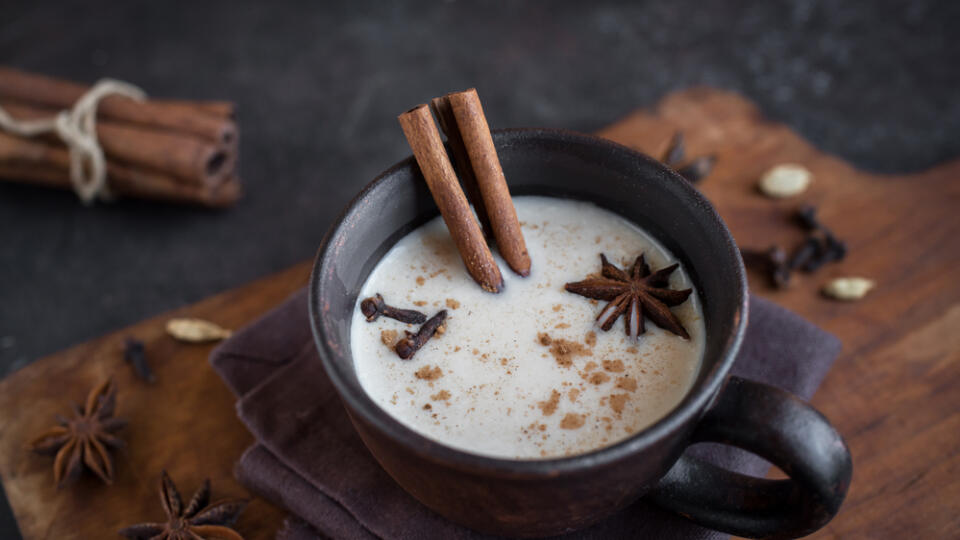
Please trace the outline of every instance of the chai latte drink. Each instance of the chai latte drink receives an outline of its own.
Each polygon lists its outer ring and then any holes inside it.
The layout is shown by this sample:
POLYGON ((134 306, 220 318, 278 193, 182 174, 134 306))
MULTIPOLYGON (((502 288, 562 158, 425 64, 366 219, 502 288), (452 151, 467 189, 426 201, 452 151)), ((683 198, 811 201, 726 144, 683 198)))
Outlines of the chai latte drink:
MULTIPOLYGON (((360 299, 380 294, 388 305, 403 309, 415 309, 430 317, 444 309, 448 315, 440 330, 407 361, 399 358, 393 347, 406 331, 416 332, 420 326, 382 317, 368 323, 358 304, 351 326, 351 347, 357 376, 366 393, 394 418, 420 434, 466 452, 507 459, 546 459, 582 453, 618 442, 653 424, 677 405, 692 386, 703 355, 705 330, 696 291, 669 309, 690 337, 681 337, 658 326, 654 317, 646 316, 644 331, 636 339, 625 332, 626 316, 620 316, 606 332, 597 323, 609 302, 587 298, 564 289, 566 284, 601 276, 601 253, 628 277, 639 253, 653 272, 676 263, 674 256, 641 229, 613 213, 589 203, 554 198, 521 196, 513 199, 533 266, 529 277, 518 277, 503 265, 504 290, 497 295, 484 291, 469 277, 441 217, 436 218, 402 238, 377 265, 360 292, 360 299)), ((682 267, 672 272, 662 287, 678 291, 694 287, 682 267)))

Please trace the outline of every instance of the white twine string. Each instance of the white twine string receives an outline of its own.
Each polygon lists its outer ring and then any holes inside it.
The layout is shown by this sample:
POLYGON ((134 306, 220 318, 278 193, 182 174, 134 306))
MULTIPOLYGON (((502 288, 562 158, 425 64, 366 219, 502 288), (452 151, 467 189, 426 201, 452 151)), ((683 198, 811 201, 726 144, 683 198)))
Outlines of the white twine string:
POLYGON ((84 204, 90 204, 97 198, 105 200, 110 197, 106 179, 106 166, 103 151, 98 142, 96 131, 96 112, 100 100, 112 94, 122 95, 137 101, 143 101, 146 96, 144 91, 131 84, 111 79, 102 79, 95 84, 82 96, 76 102, 72 108, 59 112, 55 117, 47 119, 16 121, 0 106, 0 129, 21 137, 33 137, 48 133, 54 133, 62 140, 69 150, 70 164, 70 178, 75 192, 84 204))

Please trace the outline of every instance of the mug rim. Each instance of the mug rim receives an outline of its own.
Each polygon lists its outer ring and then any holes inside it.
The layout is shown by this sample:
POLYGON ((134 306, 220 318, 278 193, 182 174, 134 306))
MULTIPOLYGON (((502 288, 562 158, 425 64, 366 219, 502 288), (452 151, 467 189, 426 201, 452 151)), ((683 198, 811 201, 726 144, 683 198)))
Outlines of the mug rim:
POLYGON ((725 382, 744 337, 748 316, 748 293, 746 273, 737 247, 729 230, 713 206, 700 191, 674 171, 644 153, 602 137, 556 128, 509 128, 492 130, 494 140, 513 137, 542 138, 603 147, 610 152, 623 154, 628 158, 651 164, 668 172, 668 178, 697 201, 699 207, 719 230, 724 242, 723 248, 735 263, 736 293, 740 305, 735 313, 735 320, 718 360, 704 381, 690 390, 677 406, 651 425, 632 435, 612 444, 574 455, 547 459, 509 459, 470 453, 429 438, 404 425, 372 400, 359 383, 352 384, 345 375, 345 363, 333 360, 338 354, 329 347, 321 321, 322 313, 319 295, 321 277, 330 254, 331 240, 342 228, 346 219, 364 200, 368 195, 399 170, 418 167, 412 155, 385 170, 365 186, 338 215, 326 232, 316 254, 309 284, 308 301, 311 329, 323 367, 350 415, 359 414, 365 422, 421 457, 466 471, 514 477, 546 477, 581 471, 588 468, 612 464, 648 448, 678 430, 706 410, 725 382))

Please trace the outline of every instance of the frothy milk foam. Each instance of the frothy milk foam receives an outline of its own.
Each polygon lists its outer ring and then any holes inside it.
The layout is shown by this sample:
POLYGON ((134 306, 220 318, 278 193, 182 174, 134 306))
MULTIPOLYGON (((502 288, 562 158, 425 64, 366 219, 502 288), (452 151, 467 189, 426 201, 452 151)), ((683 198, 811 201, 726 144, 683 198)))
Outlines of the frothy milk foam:
MULTIPOLYGON (((352 321, 351 344, 356 373, 367 394, 393 417, 424 436, 471 453, 511 459, 541 459, 582 453, 615 443, 654 423, 678 404, 690 388, 700 367, 705 331, 696 290, 682 305, 672 308, 691 336, 687 341, 646 321, 646 331, 636 342, 625 335, 622 316, 607 333, 593 323, 604 304, 564 291, 564 284, 600 272, 599 253, 626 270, 641 251, 654 271, 676 261, 665 249, 636 226, 617 215, 586 202, 531 196, 513 198, 532 263, 531 275, 525 279, 513 274, 498 256, 505 287, 499 295, 485 292, 469 277, 441 217, 435 219, 402 238, 377 265, 362 289, 360 299, 379 293, 393 306, 420 310, 429 317, 442 309, 449 311, 444 334, 435 336, 409 361, 400 360, 391 347, 404 330, 416 331, 417 327, 382 317, 368 323, 357 307, 352 321)), ((693 286, 682 267, 671 275, 670 287, 678 290, 693 286)))

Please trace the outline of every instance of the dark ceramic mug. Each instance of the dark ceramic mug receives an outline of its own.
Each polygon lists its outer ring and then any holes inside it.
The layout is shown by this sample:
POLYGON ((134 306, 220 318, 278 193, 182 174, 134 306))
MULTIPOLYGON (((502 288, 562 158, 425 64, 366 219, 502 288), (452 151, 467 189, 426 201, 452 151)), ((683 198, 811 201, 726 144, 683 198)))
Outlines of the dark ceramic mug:
POLYGON ((378 261, 400 238, 439 213, 412 157, 389 169, 363 189, 332 226, 318 253, 310 283, 311 322, 320 358, 353 423, 372 455, 405 490, 431 509, 450 519, 484 533, 530 537, 562 533, 584 527, 620 510, 641 496, 708 527, 744 536, 802 536, 822 527, 837 511, 846 494, 852 471, 851 457, 841 437, 822 415, 787 391, 728 375, 744 334, 747 318, 747 284, 740 255, 727 229, 709 202, 680 176, 645 155, 603 139, 565 131, 520 129, 495 132, 494 139, 512 193, 548 195, 590 201, 617 213, 649 231, 676 256, 695 283, 702 303, 707 337, 702 367, 690 392, 674 410, 652 426, 616 444, 584 454, 549 460, 507 460, 469 454, 423 437, 395 420, 368 397, 355 376, 350 347, 350 326, 360 288, 378 261), (780 467, 790 479, 768 480, 744 476, 680 454, 690 445, 702 441, 725 443, 754 452, 780 467))

